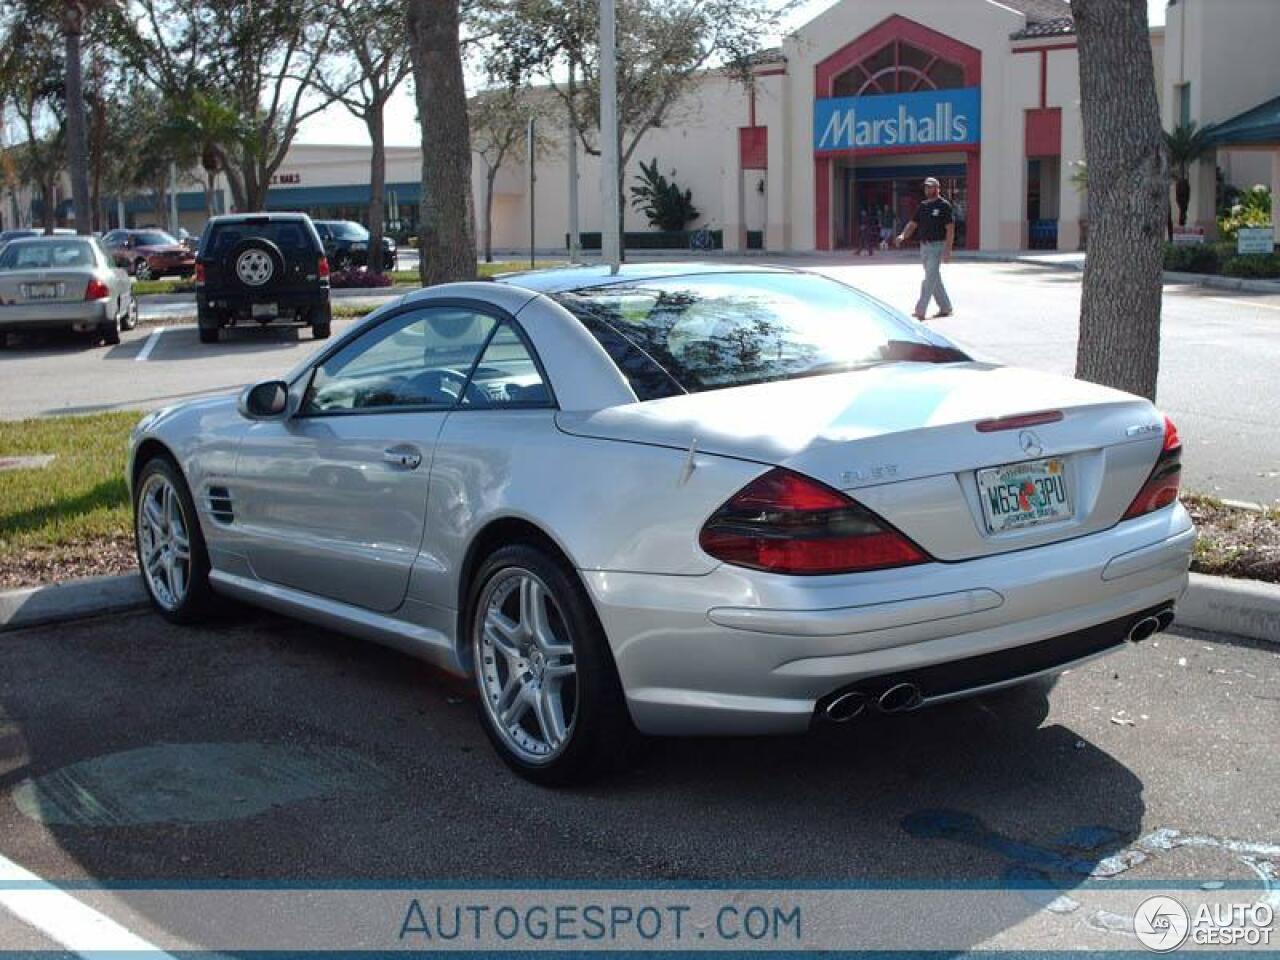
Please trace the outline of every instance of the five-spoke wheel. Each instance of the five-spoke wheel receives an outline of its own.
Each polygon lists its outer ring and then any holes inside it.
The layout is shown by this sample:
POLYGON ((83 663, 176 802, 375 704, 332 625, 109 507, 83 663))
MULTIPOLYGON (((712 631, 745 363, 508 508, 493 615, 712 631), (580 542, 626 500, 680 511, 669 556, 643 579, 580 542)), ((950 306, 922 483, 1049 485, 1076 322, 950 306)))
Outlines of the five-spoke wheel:
POLYGON ((166 457, 157 456, 143 464, 135 489, 134 509, 136 546, 140 570, 149 595, 159 612, 171 620, 185 622, 195 619, 206 610, 210 596, 207 580, 209 568, 206 548, 187 485, 173 462, 166 457))
POLYGON ((473 581, 468 607, 471 651, 485 730, 505 761, 525 777, 540 783, 560 784, 584 780, 624 761, 634 734, 607 640, 587 596, 574 571, 559 558, 532 544, 515 544, 495 550, 480 566, 473 581))

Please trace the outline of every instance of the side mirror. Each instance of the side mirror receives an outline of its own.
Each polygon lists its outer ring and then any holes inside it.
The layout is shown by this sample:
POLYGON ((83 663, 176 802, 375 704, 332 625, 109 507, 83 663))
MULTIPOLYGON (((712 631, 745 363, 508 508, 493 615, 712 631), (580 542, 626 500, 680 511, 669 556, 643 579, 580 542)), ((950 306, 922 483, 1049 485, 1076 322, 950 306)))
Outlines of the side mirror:
POLYGON ((238 409, 242 416, 254 420, 284 420, 289 413, 289 392, 287 383, 278 379, 260 382, 245 389, 240 395, 238 402, 238 409))

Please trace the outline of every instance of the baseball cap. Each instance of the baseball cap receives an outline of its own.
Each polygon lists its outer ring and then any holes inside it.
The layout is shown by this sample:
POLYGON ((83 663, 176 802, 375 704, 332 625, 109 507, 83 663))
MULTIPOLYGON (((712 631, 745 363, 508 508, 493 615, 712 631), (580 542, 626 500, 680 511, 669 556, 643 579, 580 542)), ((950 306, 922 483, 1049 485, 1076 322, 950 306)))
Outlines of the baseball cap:
POLYGON ((940 186, 939 180, 933 177, 929 177, 924 180, 924 185, 929 186, 940 186))

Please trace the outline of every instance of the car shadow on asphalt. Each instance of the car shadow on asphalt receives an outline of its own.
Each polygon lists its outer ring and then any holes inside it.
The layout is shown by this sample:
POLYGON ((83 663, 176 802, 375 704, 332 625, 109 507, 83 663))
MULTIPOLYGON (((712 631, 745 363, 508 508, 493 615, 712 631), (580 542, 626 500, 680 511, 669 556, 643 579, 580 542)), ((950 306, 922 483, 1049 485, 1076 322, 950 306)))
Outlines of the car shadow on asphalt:
MULTIPOLYGON (((66 856, 90 878, 168 883, 261 879, 300 885, 337 881, 496 882, 542 886, 586 879, 628 883, 1006 887, 1063 893, 1082 884, 1137 836, 1144 814, 1143 783, 1126 765, 1063 723, 1046 723, 1046 694, 1032 689, 779 738, 649 740, 630 771, 584 788, 549 790, 520 781, 497 760, 479 726, 470 685, 396 652, 282 618, 231 609, 216 625, 178 629, 147 613, 11 634, 0 649, 0 835, 23 848, 35 871, 66 856)), ((968 920, 963 938, 976 944, 1002 931, 993 917, 968 920)), ((1044 906, 1040 894, 1026 898, 1027 916, 1044 906)))

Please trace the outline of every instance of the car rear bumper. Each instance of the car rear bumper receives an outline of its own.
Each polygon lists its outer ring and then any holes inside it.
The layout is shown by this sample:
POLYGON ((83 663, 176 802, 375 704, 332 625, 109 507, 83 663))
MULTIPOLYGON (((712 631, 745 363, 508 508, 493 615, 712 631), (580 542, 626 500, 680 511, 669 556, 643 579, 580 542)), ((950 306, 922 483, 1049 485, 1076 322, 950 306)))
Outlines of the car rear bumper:
POLYGON ((319 311, 320 318, 327 319, 331 316, 330 292, 328 288, 296 289, 256 293, 230 291, 213 294, 198 289, 196 296, 198 313, 202 324, 216 316, 239 322, 262 322, 251 315, 255 304, 275 304, 280 311, 276 319, 286 321, 297 319, 299 314, 307 314, 310 321, 317 318, 309 316, 313 311, 319 311))
POLYGON ((1179 505, 1087 537, 998 556, 838 577, 784 577, 724 565, 701 577, 586 571, 582 574, 611 644, 633 719, 642 732, 664 734, 748 734, 806 730, 822 702, 855 687, 873 693, 898 682, 914 682, 925 702, 946 700, 1057 671, 1120 645, 1137 619, 1172 605, 1184 592, 1195 532, 1185 511, 1179 505))
POLYGON ((0 331, 15 332, 26 330, 71 329, 92 329, 112 319, 109 310, 111 300, 86 301, 82 300, 31 304, 0 306, 0 331))

